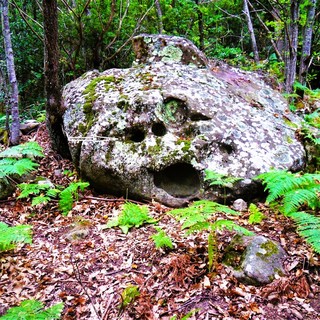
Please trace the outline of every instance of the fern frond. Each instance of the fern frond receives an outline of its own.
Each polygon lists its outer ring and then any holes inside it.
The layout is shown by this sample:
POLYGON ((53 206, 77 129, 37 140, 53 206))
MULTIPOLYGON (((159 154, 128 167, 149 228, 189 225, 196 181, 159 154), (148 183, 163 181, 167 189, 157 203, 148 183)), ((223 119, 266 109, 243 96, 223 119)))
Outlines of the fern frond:
POLYGON ((35 300, 26 300, 21 302, 20 306, 10 308, 5 315, 0 318, 2 320, 27 320, 25 319, 49 320, 60 319, 62 311, 64 306, 63 303, 59 303, 45 310, 44 305, 41 301, 35 300))
POLYGON ((128 202, 123 205, 123 208, 119 216, 113 219, 106 224, 103 228, 110 228, 118 226, 126 235, 131 227, 139 227, 146 223, 156 223, 156 220, 149 216, 149 211, 147 206, 142 206, 132 203, 128 202))
POLYGON ((173 244, 172 241, 165 231, 159 227, 155 227, 155 228, 157 231, 157 233, 151 236, 155 244, 156 248, 168 248, 172 249, 173 248, 173 244))
POLYGON ((10 227, 6 224, 2 222, 0 222, 0 252, 3 251, 11 250, 11 249, 15 248, 15 244, 21 242, 28 243, 32 243, 31 226, 25 225, 19 225, 11 227, 10 227))
POLYGON ((259 209, 255 204, 251 203, 249 207, 250 216, 249 217, 248 222, 251 224, 260 224, 262 220, 266 218, 265 216, 259 209))
POLYGON ((36 142, 31 142, 26 143, 11 147, 1 152, 0 153, 0 158, 22 158, 23 156, 31 158, 38 157, 44 157, 43 150, 41 146, 36 142))
POLYGON ((18 186, 21 191, 20 195, 18 196, 19 200, 21 198, 27 198, 34 195, 37 195, 51 188, 51 185, 47 184, 27 183, 21 183, 23 184, 19 184, 18 186))
POLYGON ((78 188, 82 191, 87 187, 89 186, 89 183, 85 182, 72 182, 68 187, 61 191, 59 197, 60 197, 59 204, 59 208, 62 212, 63 215, 67 215, 72 208, 73 207, 73 203, 75 198, 77 199, 78 193, 78 188))
POLYGON ((250 236, 250 235, 254 235, 254 233, 250 231, 245 228, 238 225, 234 222, 230 220, 226 220, 223 219, 215 221, 211 226, 211 229, 214 231, 226 229, 231 231, 235 231, 235 232, 250 236))
POLYGON ((222 174, 209 170, 205 170, 205 181, 210 181, 210 186, 216 185, 222 187, 229 187, 229 188, 233 186, 233 184, 243 179, 241 178, 235 177, 222 174))
POLYGON ((36 169, 39 165, 28 158, 19 159, 7 158, 3 158, 5 159, 0 159, 0 177, 3 176, 7 176, 16 174, 20 176, 24 174, 28 173, 36 169))
POLYGON ((42 204, 47 204, 51 199, 51 197, 42 195, 35 197, 32 199, 32 203, 31 204, 32 206, 36 206, 42 204))
POLYGON ((308 244, 310 244, 314 251, 320 254, 320 217, 309 214, 305 212, 294 212, 289 215, 289 217, 293 219, 295 222, 297 226, 297 230, 300 235, 300 236, 304 238, 308 244))
POLYGON ((292 214, 290 213, 295 212, 303 205, 306 205, 312 209, 314 209, 313 210, 317 208, 319 204, 319 196, 317 192, 316 193, 314 189, 308 190, 310 189, 299 189, 297 190, 293 190, 289 192, 287 192, 283 200, 283 213, 286 215, 292 214))

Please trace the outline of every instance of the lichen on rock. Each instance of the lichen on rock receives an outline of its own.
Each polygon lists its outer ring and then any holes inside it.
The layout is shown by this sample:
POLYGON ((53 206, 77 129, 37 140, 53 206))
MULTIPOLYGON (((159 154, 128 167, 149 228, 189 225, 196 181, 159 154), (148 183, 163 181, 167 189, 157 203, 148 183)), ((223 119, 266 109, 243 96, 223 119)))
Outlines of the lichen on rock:
POLYGON ((227 197, 247 199, 254 196, 259 187, 251 178, 274 167, 278 169, 299 170, 305 165, 305 153, 303 145, 296 139, 295 132, 300 125, 299 118, 289 112, 288 105, 279 92, 272 89, 258 75, 222 65, 211 71, 211 62, 187 39, 162 35, 141 35, 132 39, 136 60, 130 69, 111 69, 103 72, 91 71, 68 84, 64 89, 63 95, 65 108, 64 126, 73 160, 83 177, 89 180, 98 191, 148 199, 152 198, 171 206, 180 206, 195 198, 209 198, 216 200, 224 196, 219 189, 213 189, 204 179, 206 169, 244 179, 227 192, 227 197))

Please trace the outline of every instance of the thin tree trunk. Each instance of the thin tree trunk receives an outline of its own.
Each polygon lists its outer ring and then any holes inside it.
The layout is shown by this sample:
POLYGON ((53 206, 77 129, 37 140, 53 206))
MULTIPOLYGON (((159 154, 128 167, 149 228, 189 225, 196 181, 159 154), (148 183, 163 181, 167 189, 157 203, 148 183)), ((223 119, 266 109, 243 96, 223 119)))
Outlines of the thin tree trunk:
POLYGON ((312 42, 313 28, 315 16, 315 12, 317 1, 318 0, 310 0, 310 5, 309 3, 306 25, 304 30, 303 41, 302 51, 301 55, 299 73, 299 82, 304 85, 306 84, 306 78, 310 64, 309 63, 310 59, 312 42))
POLYGON ((257 63, 259 63, 259 54, 256 39, 254 32, 254 30, 251 18, 247 0, 244 0, 243 3, 243 11, 246 17, 247 23, 248 28, 251 39, 252 48, 254 57, 254 61, 257 63))
POLYGON ((10 103, 12 122, 10 130, 10 142, 13 146, 19 144, 20 140, 20 125, 19 110, 18 97, 19 93, 18 90, 18 86, 15 69, 13 49, 12 48, 10 28, 9 19, 8 0, 2 0, 2 9, 3 33, 5 48, 6 59, 7 69, 9 80, 11 88, 10 96, 10 103))
POLYGON ((158 17, 158 30, 159 34, 162 34, 164 32, 163 21, 163 17, 161 8, 159 0, 155 0, 155 5, 158 17))
POLYGON ((42 0, 43 7, 45 50, 44 68, 45 80, 45 86, 47 102, 46 101, 47 126, 51 140, 52 148, 63 157, 70 158, 70 154, 66 137, 63 130, 62 117, 63 112, 62 105, 62 100, 61 89, 59 81, 59 57, 58 34, 58 21, 57 0, 42 0))
POLYGON ((204 31, 203 16, 202 11, 200 9, 199 4, 199 0, 196 0, 197 8, 198 21, 199 39, 199 46, 200 50, 204 51, 204 31))
POLYGON ((295 0, 292 0, 290 8, 290 20, 289 24, 286 29, 285 42, 285 60, 284 58, 285 64, 285 89, 287 93, 291 93, 292 91, 296 75, 297 61, 298 36, 299 28, 298 24, 299 14, 299 1, 295 0))

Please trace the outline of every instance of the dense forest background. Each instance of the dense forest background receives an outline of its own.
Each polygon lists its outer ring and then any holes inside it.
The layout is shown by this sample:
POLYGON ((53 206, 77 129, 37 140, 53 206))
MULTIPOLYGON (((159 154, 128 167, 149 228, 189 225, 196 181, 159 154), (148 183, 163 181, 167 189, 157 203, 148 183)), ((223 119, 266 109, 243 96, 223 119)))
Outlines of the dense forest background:
MULTIPOLYGON (((60 55, 59 59, 61 84, 65 84, 91 69, 121 68, 130 66, 134 58, 130 47, 132 37, 141 33, 162 33, 186 37, 191 40, 211 58, 223 59, 232 64, 250 70, 266 70, 279 82, 279 87, 288 92, 292 90, 291 76, 313 89, 319 87, 320 61, 319 2, 312 0, 291 1, 287 0, 235 0, 114 0, 58 0, 58 7, 60 55)), ((44 57, 43 4, 47 1, 35 0, 10 0, 9 4, 10 28, 17 76, 19 87, 19 105, 27 116, 33 116, 44 109, 44 57)), ((0 101, 3 113, 7 94, 5 45, 0 45, 0 86, 0 101)))

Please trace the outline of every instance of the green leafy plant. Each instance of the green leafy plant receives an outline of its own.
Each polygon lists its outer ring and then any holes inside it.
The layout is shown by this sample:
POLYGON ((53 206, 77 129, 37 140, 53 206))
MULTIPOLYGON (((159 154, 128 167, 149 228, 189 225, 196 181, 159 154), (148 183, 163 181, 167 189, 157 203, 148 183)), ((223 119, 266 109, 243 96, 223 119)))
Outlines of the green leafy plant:
MULTIPOLYGON (((198 308, 196 309, 194 309, 188 312, 186 315, 182 316, 181 320, 186 320, 195 315, 200 309, 198 308)), ((175 320, 177 319, 177 315, 174 315, 174 316, 169 319, 171 320, 175 320)))
POLYGON ((40 146, 35 142, 29 142, 27 143, 11 147, 5 150, 0 153, 0 178, 8 184, 8 177, 16 175, 21 176, 30 172, 36 169, 38 165, 34 160, 35 157, 43 157, 44 155, 40 146))
POLYGON ((19 243, 32 243, 31 226, 25 225, 19 225, 11 227, 10 227, 6 224, 2 222, 0 222, 0 252, 9 250, 14 249, 16 245, 14 244, 19 243))
POLYGON ((130 202, 126 202, 123 206, 123 208, 119 216, 113 219, 106 224, 103 229, 107 228, 118 227, 123 231, 123 233, 127 234, 130 228, 135 227, 139 227, 146 223, 156 223, 156 220, 149 216, 149 211, 147 206, 140 206, 136 204, 130 202))
POLYGON ((166 234, 164 230, 163 230, 159 227, 155 227, 155 228, 158 232, 155 234, 151 236, 155 244, 156 248, 168 248, 172 249, 173 248, 173 244, 171 238, 166 234))
POLYGON ((252 235, 253 233, 238 225, 233 220, 217 219, 215 216, 217 212, 234 215, 239 215, 239 212, 235 211, 224 205, 208 200, 202 200, 192 203, 188 208, 176 209, 169 211, 168 213, 182 223, 182 229, 187 229, 187 233, 189 234, 193 232, 200 232, 205 230, 209 230, 208 241, 208 268, 209 272, 213 271, 216 267, 217 261, 217 231, 225 229, 238 232, 247 235, 252 235))
POLYGON ((137 297, 139 297, 140 294, 139 289, 138 287, 133 285, 129 285, 122 291, 121 296, 121 300, 120 309, 122 309, 126 307, 130 304, 134 302, 137 297))
POLYGON ((46 204, 53 199, 59 198, 59 208, 63 215, 67 215, 72 208, 74 201, 77 200, 79 188, 82 192, 90 184, 86 182, 72 182, 69 186, 62 190, 58 187, 54 187, 53 183, 23 183, 18 185, 21 191, 21 192, 18 198, 25 198, 32 197, 32 205, 46 204))
POLYGON ((209 185, 212 186, 216 186, 221 187, 223 188, 224 196, 225 201, 227 196, 226 193, 227 188, 232 188, 234 184, 242 180, 242 178, 235 177, 222 174, 209 170, 205 170, 205 181, 209 181, 209 185))
POLYGON ((266 202, 270 204, 276 200, 278 200, 281 205, 280 210, 284 215, 293 219, 296 223, 298 232, 312 247, 316 252, 320 253, 320 217, 314 215, 303 211, 297 211, 302 207, 314 211, 320 208, 320 202, 319 198, 320 188, 320 174, 312 174, 308 173, 304 174, 298 173, 294 174, 286 171, 273 171, 261 174, 255 178, 262 181, 266 185, 265 189, 269 192, 266 202))
POLYGON ((265 217, 265 216, 259 209, 255 204, 251 203, 249 207, 249 211, 250 213, 248 222, 251 224, 260 224, 265 217))
POLYGON ((5 315, 0 317, 1 320, 49 320, 60 319, 62 311, 64 306, 63 303, 59 303, 52 306, 46 309, 45 310, 44 305, 41 301, 35 300, 24 300, 19 306, 10 308, 5 315))

